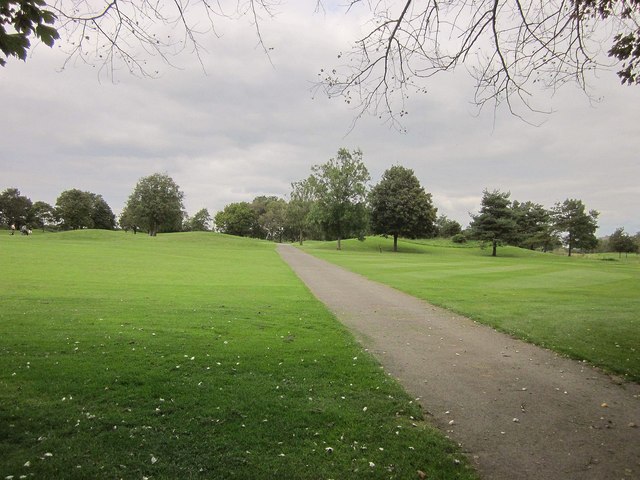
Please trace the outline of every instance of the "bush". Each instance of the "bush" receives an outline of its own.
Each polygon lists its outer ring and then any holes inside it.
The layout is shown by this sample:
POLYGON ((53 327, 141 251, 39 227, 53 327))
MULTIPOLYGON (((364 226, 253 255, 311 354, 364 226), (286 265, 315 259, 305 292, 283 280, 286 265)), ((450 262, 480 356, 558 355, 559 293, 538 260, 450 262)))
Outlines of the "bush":
POLYGON ((466 243, 467 241, 467 239, 465 235, 461 233, 454 235, 451 239, 453 243, 462 244, 466 243))

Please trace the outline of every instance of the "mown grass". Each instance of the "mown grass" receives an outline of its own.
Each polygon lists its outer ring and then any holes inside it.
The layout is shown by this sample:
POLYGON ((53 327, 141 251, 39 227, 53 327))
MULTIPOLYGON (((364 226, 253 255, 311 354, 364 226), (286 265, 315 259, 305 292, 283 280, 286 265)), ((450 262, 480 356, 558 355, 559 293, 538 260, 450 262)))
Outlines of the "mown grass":
POLYGON ((610 256, 570 258, 501 246, 495 259, 490 256, 490 249, 482 250, 477 244, 461 246, 441 241, 400 241, 398 254, 391 252, 392 241, 379 237, 371 237, 362 242, 351 240, 344 242, 343 251, 335 251, 335 242, 308 242, 303 248, 308 252, 435 304, 460 313, 513 335, 624 376, 631 381, 640 381, 640 266, 636 255, 620 258, 610 256))
POLYGON ((419 469, 438 479, 476 478, 457 449, 423 421, 421 410, 306 289, 276 254, 273 244, 204 233, 161 235, 156 238, 113 232, 84 231, 30 236, 0 236, 0 302, 0 478, 150 478, 264 479, 415 478, 419 469))

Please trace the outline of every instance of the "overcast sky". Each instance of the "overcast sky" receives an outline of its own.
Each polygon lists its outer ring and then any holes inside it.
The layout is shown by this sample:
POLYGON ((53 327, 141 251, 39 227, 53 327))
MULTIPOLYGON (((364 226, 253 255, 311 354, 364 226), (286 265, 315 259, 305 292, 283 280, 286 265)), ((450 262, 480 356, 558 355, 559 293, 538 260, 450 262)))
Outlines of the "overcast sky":
POLYGON ((168 173, 185 192, 185 205, 189 215, 206 206, 212 215, 230 202, 249 201, 258 195, 288 196, 291 182, 306 178, 312 165, 326 162, 341 147, 361 149, 375 185, 385 170, 396 163, 413 169, 426 190, 432 193, 438 212, 467 225, 470 212, 478 212, 483 189, 510 191, 513 200, 538 202, 548 207, 567 198, 580 198, 588 208, 601 211, 599 235, 606 235, 622 225, 628 233, 640 232, 640 123, 638 119, 640 87, 621 87, 614 73, 603 73, 589 81, 600 102, 593 104, 573 86, 567 86, 545 101, 556 111, 539 126, 531 126, 501 110, 478 113, 472 103, 473 85, 464 70, 429 83, 427 94, 411 96, 403 135, 376 118, 362 118, 349 134, 355 112, 341 100, 312 94, 311 88, 321 67, 335 65, 336 57, 360 31, 362 17, 337 11, 314 15, 312 2, 302 2, 294 8, 283 4, 277 17, 262 24, 264 38, 271 51, 271 63, 257 44, 248 20, 220 22, 217 37, 202 38, 204 71, 195 57, 185 54, 175 59, 178 68, 163 68, 158 79, 140 79, 119 71, 114 81, 99 77, 96 67, 76 63, 60 70, 65 58, 60 49, 38 46, 26 63, 12 59, 0 72, 3 96, 0 135, 0 190, 16 186, 24 196, 54 204, 59 193, 72 187, 102 195, 118 215, 139 178, 158 172, 168 173))

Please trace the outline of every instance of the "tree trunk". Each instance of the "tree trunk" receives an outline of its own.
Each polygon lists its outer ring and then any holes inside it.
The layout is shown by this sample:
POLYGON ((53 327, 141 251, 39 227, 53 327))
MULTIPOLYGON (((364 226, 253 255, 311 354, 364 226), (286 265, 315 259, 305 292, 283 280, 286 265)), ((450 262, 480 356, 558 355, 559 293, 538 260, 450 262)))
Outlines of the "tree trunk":
POLYGON ((396 252, 397 252, 397 248, 398 234, 396 233, 394 233, 394 240, 393 251, 396 252))
POLYGON ((341 250, 341 239, 342 238, 338 237, 337 242, 337 250, 341 250))
POLYGON ((573 245, 573 239, 571 234, 569 234, 568 243, 568 255, 569 257, 572 255, 573 245))
POLYGON ((304 232, 300 231, 299 236, 299 243, 302 247, 303 243, 303 233, 304 232))
POLYGON ((495 257, 497 256, 497 241, 495 238, 492 242, 492 256, 495 257))

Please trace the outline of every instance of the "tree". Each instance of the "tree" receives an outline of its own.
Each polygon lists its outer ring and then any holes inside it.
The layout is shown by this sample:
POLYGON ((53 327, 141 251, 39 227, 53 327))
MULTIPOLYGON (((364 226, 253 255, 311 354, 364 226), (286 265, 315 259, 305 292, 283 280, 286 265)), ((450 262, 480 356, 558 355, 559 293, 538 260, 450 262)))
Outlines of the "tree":
POLYGON ((62 228, 67 229, 95 228, 100 229, 111 229, 115 228, 115 216, 107 203, 101 195, 77 189, 70 189, 61 193, 56 202, 56 209, 57 215, 62 221, 62 228))
POLYGON ((215 219, 215 224, 218 231, 225 234, 249 237, 254 233, 257 223, 257 217, 255 211, 248 202, 238 202, 229 204, 221 211, 216 214, 215 219))
POLYGON ((293 233, 301 246, 305 237, 308 233, 312 222, 311 215, 312 208, 315 201, 314 196, 314 178, 310 177, 301 181, 292 183, 292 191, 290 195, 290 199, 286 213, 286 220, 287 226, 293 233))
POLYGON ((183 230, 188 231, 210 231, 211 227, 211 217, 207 209, 203 208, 194 214, 192 218, 186 217, 183 226, 183 230))
POLYGON ((572 251, 576 248, 588 250, 596 247, 598 242, 595 233, 598 227, 597 222, 598 212, 594 210, 590 210, 587 214, 584 204, 580 200, 574 199, 567 199, 561 204, 557 202, 552 211, 555 231, 560 234, 563 242, 568 247, 568 256, 572 256, 572 251))
POLYGON ((33 205, 31 209, 31 216, 36 225, 44 231, 47 226, 50 226, 56 223, 58 219, 56 209, 48 203, 41 201, 36 201, 33 205))
POLYGON ((533 249, 541 248, 545 251, 552 249, 559 242, 552 229, 550 212, 541 205, 529 201, 522 203, 514 200, 512 207, 516 224, 516 244, 523 248, 533 249))
POLYGON ((29 224, 32 202, 28 197, 21 195, 19 190, 16 188, 8 188, 0 194, 0 218, 2 222, 8 226, 15 224, 18 229, 22 226, 29 224))
MULTIPOLYGON (((56 19, 55 14, 45 8, 46 4, 44 0, 5 0, 0 2, 0 50, 6 58, 12 56, 26 61, 28 51, 31 47, 30 37, 34 36, 50 47, 52 47, 54 43, 59 37, 57 30, 52 26, 56 19), (14 33, 8 33, 5 25, 9 25, 9 31, 14 33)), ((0 57, 0 66, 6 66, 6 60, 0 57)))
POLYGON ((472 220, 470 227, 472 233, 472 237, 484 241, 490 241, 492 244, 492 256, 497 256, 497 246, 501 243, 508 243, 513 240, 516 230, 516 224, 510 201, 510 192, 501 192, 497 190, 490 192, 486 188, 483 192, 480 211, 478 215, 472 215, 472 220))
MULTIPOLYGON (((155 64, 151 59, 157 58, 172 66, 172 57, 185 51, 191 51, 200 59, 201 48, 199 38, 206 33, 215 34, 215 20, 250 16, 259 41, 263 45, 260 29, 261 16, 273 15, 273 0, 256 0, 221 2, 207 2, 133 0, 115 0, 106 2, 25 0, 5 0, 0 3, 0 28, 5 24, 17 31, 16 35, 6 34, 4 28, 0 29, 0 48, 6 57, 13 56, 25 60, 30 46, 29 36, 34 35, 50 47, 62 35, 65 41, 64 47, 68 56, 67 62, 78 59, 85 63, 97 65, 109 75, 124 67, 131 73, 144 76, 156 75, 155 64)), ((267 56, 268 49, 262 46, 267 56)))
POLYGON ((92 228, 112 230, 116 225, 116 220, 115 215, 107 203, 101 195, 93 194, 89 193, 93 202, 91 214, 91 217, 93 224, 92 228))
MULTIPOLYGON (((530 103, 541 86, 554 90, 568 82, 574 82, 585 91, 589 73, 600 68, 611 68, 600 61, 599 53, 607 50, 623 84, 639 84, 640 52, 640 0, 569 0, 565 2, 536 2, 485 0, 456 2, 445 0, 405 0, 401 2, 370 2, 351 0, 344 5, 348 12, 363 7, 371 25, 349 51, 340 53, 341 64, 321 69, 319 86, 330 96, 342 96, 348 103, 359 102, 361 116, 366 112, 388 117, 396 123, 407 113, 406 104, 409 93, 426 93, 430 77, 462 66, 475 80, 475 103, 506 102, 512 112, 517 113, 521 107, 535 109, 530 103)), ((277 0, 239 0, 227 2, 206 2, 131 0, 109 1, 97 8, 93 2, 70 1, 48 2, 41 0, 6 0, 0 4, 0 25, 7 24, 18 32, 17 38, 6 34, 0 37, 2 53, 24 59, 30 45, 28 36, 33 34, 51 47, 61 32, 66 41, 69 62, 75 59, 98 66, 109 74, 124 68, 137 75, 157 75, 157 58, 171 66, 172 56, 188 50, 200 58, 200 39, 203 34, 215 32, 216 19, 249 16, 259 42, 268 57, 260 27, 263 17, 274 16, 277 0)), ((323 1, 317 0, 315 9, 323 9, 323 1)))
POLYGON ((315 202, 311 214, 313 221, 317 223, 328 236, 337 239, 337 249, 341 251, 341 240, 355 234, 362 237, 367 225, 367 212, 366 208, 367 184, 370 178, 368 171, 362 160, 362 153, 359 149, 351 152, 344 148, 340 148, 336 157, 323 164, 312 166, 312 178, 310 182, 313 186, 315 202))
POLYGON ((94 224, 92 217, 94 201, 91 194, 77 189, 72 189, 61 192, 56 201, 56 205, 57 213, 61 220, 63 229, 70 229, 93 228, 94 224))
POLYGON ((286 202, 282 199, 275 196, 262 196, 255 197, 251 204, 251 208, 254 210, 256 221, 251 236, 255 238, 268 239, 274 240, 281 237, 284 229, 286 202))
POLYGON ((281 242, 285 229, 286 222, 287 202, 283 199, 275 197, 269 197, 272 199, 266 203, 264 212, 257 216, 257 222, 260 229, 264 234, 265 239, 281 242))
POLYGON ((385 171, 380 182, 372 188, 369 198, 371 210, 371 224, 373 232, 377 234, 392 235, 394 240, 393 251, 397 253, 397 242, 400 235, 409 238, 415 238, 431 236, 435 233, 435 223, 437 209, 433 206, 431 195, 425 191, 411 169, 396 165, 385 171))
POLYGON ((435 224, 437 236, 445 238, 449 238, 462 233, 462 227, 460 223, 454 220, 449 219, 445 215, 441 215, 437 217, 435 224))
POLYGON ((184 195, 173 179, 166 174, 156 173, 140 179, 129 197, 125 207, 126 215, 125 220, 130 224, 146 230, 150 236, 156 236, 158 232, 170 232, 181 231, 184 207, 183 202, 184 195))
POLYGON ((627 253, 625 254, 636 252, 638 251, 638 245, 634 241, 633 237, 632 237, 624 231, 623 227, 616 229, 614 233, 609 237, 609 248, 613 251, 619 253, 620 258, 622 253, 627 253))
MULTIPOLYGON (((429 80, 440 73, 452 71, 463 65, 475 81, 474 102, 480 107, 491 101, 496 106, 504 101, 512 113, 517 115, 540 109, 530 102, 542 88, 555 90, 567 82, 574 82, 586 92, 588 75, 598 68, 606 68, 598 57, 605 48, 602 43, 611 45, 608 54, 622 68, 617 72, 623 83, 636 84, 640 82, 640 0, 570 0, 566 2, 534 2, 486 0, 457 2, 441 0, 406 0, 402 2, 370 2, 371 25, 350 50, 339 56, 345 59, 343 65, 322 69, 320 85, 330 97, 343 97, 347 103, 357 103, 361 115, 367 112, 382 117, 387 117, 398 126, 406 112, 406 102, 410 93, 426 93, 429 80)), ((349 3, 349 9, 364 2, 356 0, 349 3)))

